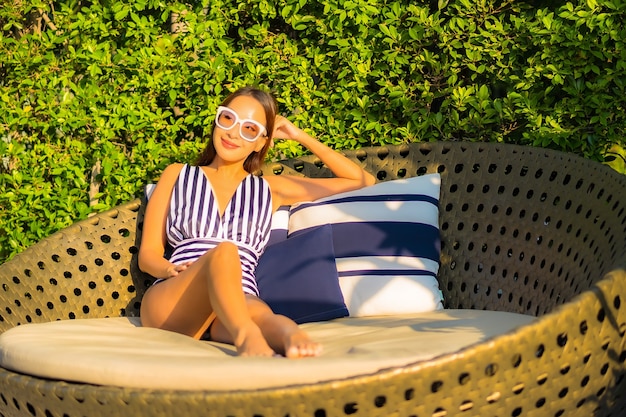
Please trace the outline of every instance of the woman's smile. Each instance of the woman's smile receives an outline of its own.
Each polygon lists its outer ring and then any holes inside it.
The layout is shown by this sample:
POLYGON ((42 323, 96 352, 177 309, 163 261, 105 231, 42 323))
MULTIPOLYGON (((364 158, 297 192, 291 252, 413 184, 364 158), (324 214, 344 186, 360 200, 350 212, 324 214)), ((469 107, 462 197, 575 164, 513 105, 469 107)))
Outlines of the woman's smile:
POLYGON ((221 141, 224 148, 234 150, 232 149, 237 149, 241 146, 238 145, 234 142, 225 138, 221 138, 221 141))

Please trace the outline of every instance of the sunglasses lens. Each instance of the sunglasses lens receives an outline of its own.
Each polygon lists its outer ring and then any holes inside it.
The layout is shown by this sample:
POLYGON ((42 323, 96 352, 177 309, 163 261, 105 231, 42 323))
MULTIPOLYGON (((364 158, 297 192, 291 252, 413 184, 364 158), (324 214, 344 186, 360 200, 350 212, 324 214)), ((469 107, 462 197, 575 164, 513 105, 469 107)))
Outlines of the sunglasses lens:
POLYGON ((254 140, 259 136, 260 132, 260 127, 250 122, 246 122, 241 125, 241 134, 243 138, 250 141, 254 140))
POLYGON ((216 120, 218 125, 223 128, 228 129, 232 128, 236 122, 237 117, 235 113, 227 109, 222 109, 218 114, 217 120, 216 120))

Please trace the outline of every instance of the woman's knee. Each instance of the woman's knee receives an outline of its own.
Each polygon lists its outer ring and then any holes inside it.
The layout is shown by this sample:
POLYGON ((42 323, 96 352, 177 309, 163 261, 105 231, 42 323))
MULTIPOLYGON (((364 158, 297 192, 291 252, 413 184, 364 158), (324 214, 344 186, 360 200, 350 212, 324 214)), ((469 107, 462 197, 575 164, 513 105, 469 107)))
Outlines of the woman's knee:
POLYGON ((239 255, 237 246, 231 242, 222 242, 201 257, 198 261, 202 270, 208 272, 210 276, 221 277, 225 274, 230 275, 240 275, 241 269, 239 255))
POLYGON ((210 252, 213 259, 219 261, 228 261, 234 259, 239 263, 238 247, 234 243, 230 242, 221 242, 214 248, 210 252))

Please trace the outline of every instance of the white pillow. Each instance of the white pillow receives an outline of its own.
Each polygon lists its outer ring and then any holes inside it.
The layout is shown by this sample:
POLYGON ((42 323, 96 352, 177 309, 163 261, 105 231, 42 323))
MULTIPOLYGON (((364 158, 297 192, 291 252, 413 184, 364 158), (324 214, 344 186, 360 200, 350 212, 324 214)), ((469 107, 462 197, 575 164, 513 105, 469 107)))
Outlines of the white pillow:
POLYGON ((289 235, 300 233, 310 228, 325 224, 331 224, 333 229, 333 241, 340 286, 350 315, 354 317, 415 313, 443 309, 442 295, 436 278, 439 266, 440 244, 438 217, 439 196, 441 179, 439 173, 422 176, 384 182, 358 190, 339 194, 312 202, 301 203, 291 207, 289 219, 289 235))

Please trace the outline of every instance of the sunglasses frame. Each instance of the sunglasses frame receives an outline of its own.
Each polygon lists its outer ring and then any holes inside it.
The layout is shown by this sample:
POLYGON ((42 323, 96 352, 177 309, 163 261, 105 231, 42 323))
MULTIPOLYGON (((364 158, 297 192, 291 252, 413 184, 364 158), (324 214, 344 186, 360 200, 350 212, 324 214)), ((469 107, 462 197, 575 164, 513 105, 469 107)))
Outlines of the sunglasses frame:
POLYGON ((215 122, 216 126, 222 129, 226 130, 230 130, 234 128, 239 123, 239 134, 242 139, 248 142, 254 142, 259 139, 262 135, 266 134, 266 128, 259 122, 255 120, 251 119, 241 119, 237 113, 232 109, 228 107, 224 106, 218 106, 215 118, 215 122), (243 133, 243 125, 247 122, 251 123, 260 129, 257 135, 253 139, 248 139, 243 133), (219 121, 220 116, 224 110, 234 115, 234 121, 231 127, 227 127, 223 126, 219 121))

